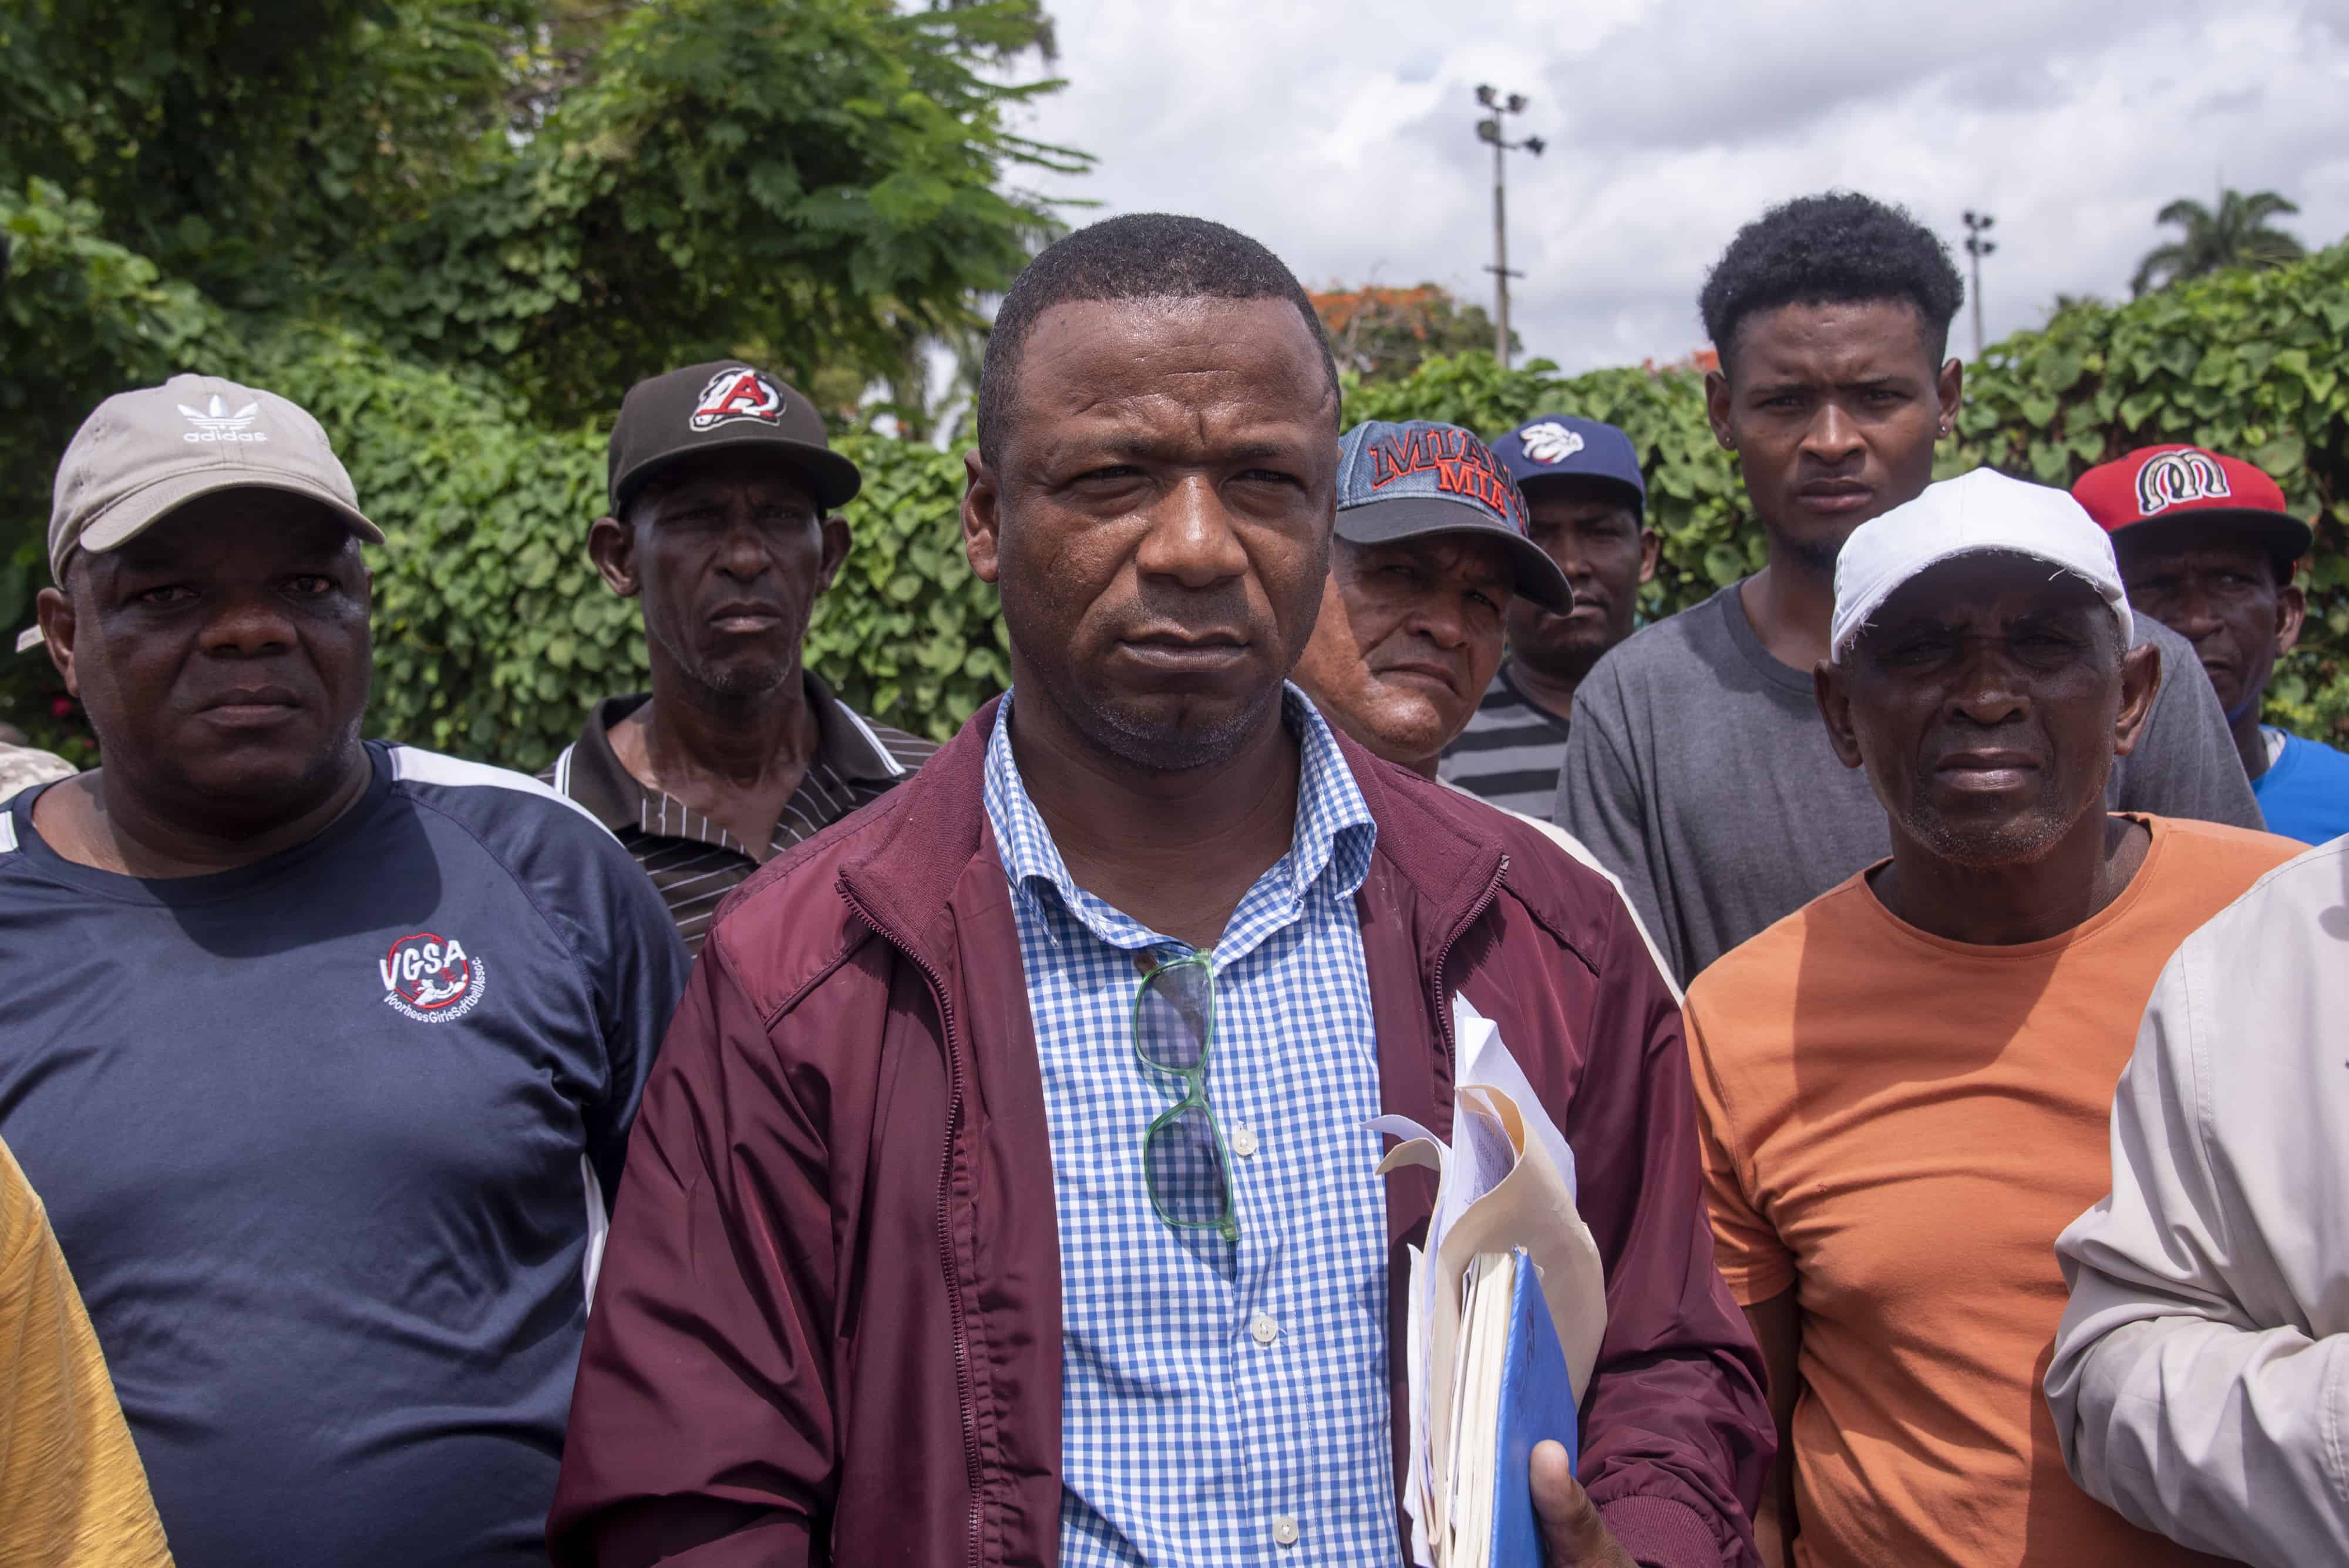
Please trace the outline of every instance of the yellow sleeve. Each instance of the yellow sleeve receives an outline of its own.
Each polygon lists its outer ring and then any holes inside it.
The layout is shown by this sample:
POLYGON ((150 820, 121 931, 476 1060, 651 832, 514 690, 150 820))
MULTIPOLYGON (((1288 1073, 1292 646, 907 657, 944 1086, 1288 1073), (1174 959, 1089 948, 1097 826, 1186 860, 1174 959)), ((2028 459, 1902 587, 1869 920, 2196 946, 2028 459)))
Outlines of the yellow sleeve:
POLYGON ((1754 1205, 1742 1161, 1735 1155, 1739 1143, 1726 1097, 1714 1067, 1713 1044, 1702 1023, 1702 990, 1691 993, 1683 1017, 1699 1112, 1698 1122, 1707 1207, 1715 1245, 1716 1262, 1732 1294, 1741 1306, 1752 1306, 1792 1288, 1795 1280, 1794 1258, 1770 1222, 1754 1205))
POLYGON ((0 1568, 73 1564, 77 1568, 169 1568, 171 1555, 99 1346, 41 1204, 5 1146, 0 1146, 0 1568))

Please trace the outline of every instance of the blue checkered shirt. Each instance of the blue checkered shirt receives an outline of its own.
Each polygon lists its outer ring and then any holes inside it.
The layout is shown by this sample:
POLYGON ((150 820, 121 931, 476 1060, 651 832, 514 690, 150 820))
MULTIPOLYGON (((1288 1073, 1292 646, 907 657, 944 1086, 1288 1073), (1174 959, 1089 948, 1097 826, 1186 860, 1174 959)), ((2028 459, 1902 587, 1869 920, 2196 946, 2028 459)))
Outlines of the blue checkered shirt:
POLYGON ((1213 953, 1216 1001, 1207 1088, 1228 1152, 1238 1237, 1173 1229, 1155 1216, 1143 1174, 1143 1132, 1182 1096, 1180 1078, 1143 1067, 1130 1040, 1140 956, 1178 957, 1195 950, 1149 929, 1075 885, 1023 785, 1011 752, 1008 695, 991 737, 984 786, 988 814, 1009 881, 1043 1083, 1058 1217, 1063 1305, 1063 1444, 1060 1563, 1066 1568, 1114 1564, 1359 1564, 1398 1561, 1385 1334, 1387 1291, 1381 1137, 1362 1125, 1380 1111, 1376 1042, 1354 896, 1368 871, 1377 828, 1321 717, 1293 686, 1284 713, 1303 751, 1292 847, 1245 893, 1213 953))

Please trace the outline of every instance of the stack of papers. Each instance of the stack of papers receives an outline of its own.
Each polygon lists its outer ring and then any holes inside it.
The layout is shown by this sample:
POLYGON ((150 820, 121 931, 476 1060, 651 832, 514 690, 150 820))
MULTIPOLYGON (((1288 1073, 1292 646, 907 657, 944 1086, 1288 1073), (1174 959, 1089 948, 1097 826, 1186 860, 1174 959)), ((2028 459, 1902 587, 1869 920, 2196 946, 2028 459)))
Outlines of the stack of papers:
POLYGON ((1533 1444, 1552 1438, 1576 1449, 1576 1403, 1588 1383, 1605 1329, 1604 1276, 1597 1248, 1576 1209, 1572 1153, 1490 1022, 1455 998, 1454 1019, 1460 1065, 1449 1144, 1403 1116, 1381 1116, 1371 1125, 1402 1140, 1379 1169, 1418 1164, 1438 1171, 1438 1189, 1424 1251, 1413 1249, 1406 1353, 1412 1414, 1405 1510, 1413 1524, 1412 1554, 1421 1568, 1540 1568, 1526 1469, 1533 1444))

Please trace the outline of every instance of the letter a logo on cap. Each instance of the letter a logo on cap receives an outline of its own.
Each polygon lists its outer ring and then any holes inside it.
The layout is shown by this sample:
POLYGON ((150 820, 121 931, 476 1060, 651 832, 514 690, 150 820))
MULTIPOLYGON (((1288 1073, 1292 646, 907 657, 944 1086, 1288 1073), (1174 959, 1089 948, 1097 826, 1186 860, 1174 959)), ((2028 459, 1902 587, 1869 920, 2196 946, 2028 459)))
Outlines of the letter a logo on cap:
POLYGON ((750 420, 770 425, 777 425, 784 409, 784 397, 778 384, 758 370, 738 367, 719 371, 704 387, 689 421, 690 429, 700 432, 734 421, 750 420))

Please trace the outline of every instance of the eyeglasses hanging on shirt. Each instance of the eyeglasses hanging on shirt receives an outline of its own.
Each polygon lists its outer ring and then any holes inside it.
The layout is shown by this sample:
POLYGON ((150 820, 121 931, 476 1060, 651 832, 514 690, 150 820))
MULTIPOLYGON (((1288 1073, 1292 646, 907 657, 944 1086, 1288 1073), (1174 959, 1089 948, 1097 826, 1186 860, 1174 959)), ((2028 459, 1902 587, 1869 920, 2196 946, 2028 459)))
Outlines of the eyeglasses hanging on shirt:
POLYGON ((1185 1091, 1179 1101, 1148 1126, 1143 1147, 1146 1183, 1154 1210, 1164 1222, 1179 1230, 1213 1230, 1235 1242, 1238 1231, 1225 1144, 1208 1096, 1206 1076, 1213 1044, 1216 976, 1210 953, 1193 953, 1162 963, 1150 959, 1133 1004, 1132 1035, 1135 1054, 1146 1068, 1180 1078, 1185 1091))

